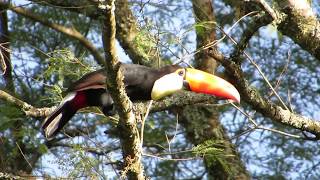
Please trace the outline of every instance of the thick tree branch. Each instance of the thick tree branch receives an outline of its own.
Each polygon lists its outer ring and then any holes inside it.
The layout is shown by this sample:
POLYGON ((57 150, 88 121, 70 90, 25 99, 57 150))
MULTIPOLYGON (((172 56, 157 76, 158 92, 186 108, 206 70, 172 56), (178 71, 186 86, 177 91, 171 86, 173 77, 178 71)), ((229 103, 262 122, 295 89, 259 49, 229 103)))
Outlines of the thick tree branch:
POLYGON ((88 49, 93 56, 97 62, 98 64, 103 65, 104 61, 105 61, 103 57, 102 57, 100 53, 90 41, 83 36, 80 32, 73 28, 69 28, 55 23, 53 23, 34 14, 34 13, 27 10, 21 7, 16 7, 10 3, 6 3, 1 1, 0 5, 5 6, 6 6, 12 11, 16 13, 32 20, 40 23, 43 25, 55 30, 68 36, 74 39, 79 41, 82 45, 88 49))
POLYGON ((289 37, 303 49, 307 51, 317 59, 320 61, 320 23, 316 16, 313 12, 308 1, 306 0, 276 0, 275 3, 277 8, 272 8, 263 0, 250 0, 248 1, 239 2, 237 1, 226 1, 231 5, 237 7, 247 7, 243 9, 245 9, 265 11, 274 21, 277 26, 278 30, 283 34, 289 37))
POLYGON ((115 40, 116 29, 115 14, 115 8, 114 1, 112 0, 105 4, 99 5, 100 8, 105 8, 105 18, 103 24, 103 42, 105 53, 105 59, 107 60, 105 63, 105 67, 108 74, 107 79, 108 89, 110 93, 118 112, 120 118, 119 120, 118 127, 120 139, 124 160, 124 168, 122 174, 128 176, 129 179, 144 179, 144 173, 143 166, 141 161, 142 149, 138 130, 135 115, 132 109, 132 104, 125 92, 125 87, 123 81, 124 78, 120 68, 120 64, 116 53, 115 40))
POLYGON ((320 23, 317 19, 312 10, 307 0, 293 1, 295 0, 276 0, 280 8, 280 10, 283 14, 276 20, 278 25, 278 30, 292 39, 296 43, 300 45, 300 46, 311 54, 320 61, 320 23))
MULTIPOLYGON (((308 118, 304 116, 285 110, 262 97, 259 93, 254 87, 250 86, 245 77, 242 71, 239 66, 234 63, 229 59, 224 58, 220 55, 215 55, 215 58, 219 60, 226 69, 229 76, 235 80, 235 85, 239 91, 241 95, 242 99, 252 106, 255 110, 277 122, 294 127, 294 128, 312 133, 317 137, 320 137, 320 122, 314 119, 308 118)), ((160 101, 154 102, 150 112, 156 112, 170 109, 174 107, 184 107, 184 106, 198 103, 202 103, 211 104, 215 101, 214 97, 205 95, 197 94, 189 92, 184 92, 165 98, 160 101)), ((9 94, 4 91, 0 90, 0 98, 6 101, 14 104, 19 107, 25 112, 27 116, 34 117, 45 117, 49 115, 55 107, 50 107, 36 108, 29 104, 9 94)), ((142 111, 147 105, 147 103, 141 103, 134 103, 134 109, 140 110, 142 111)))
POLYGON ((41 108, 36 108, 29 104, 17 98, 2 90, 0 90, 0 99, 2 99, 15 105, 22 109, 26 114, 27 116, 34 117, 45 117, 49 115, 54 109, 56 107, 48 108, 47 107, 41 108))
MULTIPOLYGON (((177 107, 183 107, 187 105, 196 104, 211 104, 215 102, 216 98, 208 95, 198 94, 186 91, 187 92, 184 92, 178 93, 169 97, 167 97, 160 101, 154 101, 152 106, 150 110, 150 112, 157 112, 171 109, 177 107)), ((36 118, 40 118, 48 116, 55 108, 55 106, 51 107, 47 107, 37 108, 11 95, 1 90, 0 91, 0 99, 4 100, 13 104, 22 109, 26 114, 26 116, 28 116, 36 118)), ((133 104, 135 110, 143 112, 144 111, 148 104, 147 102, 139 102, 133 104)))

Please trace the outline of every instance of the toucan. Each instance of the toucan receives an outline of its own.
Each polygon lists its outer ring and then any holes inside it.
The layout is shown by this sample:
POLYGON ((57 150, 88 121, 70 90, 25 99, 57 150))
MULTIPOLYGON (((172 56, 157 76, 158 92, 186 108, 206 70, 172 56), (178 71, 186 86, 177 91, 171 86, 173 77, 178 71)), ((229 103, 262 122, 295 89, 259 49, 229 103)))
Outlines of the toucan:
MULTIPOLYGON (((236 102, 240 102, 240 95, 236 88, 231 84, 225 80, 217 76, 192 68, 186 68, 176 65, 170 65, 157 69, 150 68, 145 66, 133 64, 121 64, 120 67, 124 76, 124 81, 126 92, 131 101, 158 100, 164 97, 172 94, 180 90, 184 89, 198 93, 213 95, 220 98, 227 99, 236 102)), ((46 138, 50 139, 54 137, 74 115, 79 109, 91 106, 96 106, 101 107, 102 111, 105 115, 111 115, 113 111, 113 101, 108 91, 106 80, 107 72, 103 69, 101 69, 87 74, 72 84, 67 90, 67 94, 60 104, 45 120, 42 124, 43 131, 46 138)))

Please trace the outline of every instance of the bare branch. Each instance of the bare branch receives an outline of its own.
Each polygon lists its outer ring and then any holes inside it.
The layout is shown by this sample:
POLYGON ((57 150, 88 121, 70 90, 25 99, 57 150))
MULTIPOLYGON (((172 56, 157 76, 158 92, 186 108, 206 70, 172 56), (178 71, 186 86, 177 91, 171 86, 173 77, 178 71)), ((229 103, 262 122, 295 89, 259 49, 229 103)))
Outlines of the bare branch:
POLYGON ((171 161, 186 161, 195 160, 199 160, 200 158, 201 157, 196 157, 180 158, 167 158, 156 155, 145 153, 143 153, 143 157, 144 156, 155 158, 162 160, 171 161))
MULTIPOLYGON (((236 109, 249 119, 249 120, 253 125, 255 127, 251 128, 250 127, 250 131, 254 130, 255 129, 260 129, 269 131, 283 135, 299 139, 302 139, 302 137, 298 135, 291 134, 278 130, 262 126, 263 125, 258 125, 258 124, 249 114, 245 112, 233 103, 231 103, 236 109)), ((243 135, 242 132, 241 134, 243 135)))

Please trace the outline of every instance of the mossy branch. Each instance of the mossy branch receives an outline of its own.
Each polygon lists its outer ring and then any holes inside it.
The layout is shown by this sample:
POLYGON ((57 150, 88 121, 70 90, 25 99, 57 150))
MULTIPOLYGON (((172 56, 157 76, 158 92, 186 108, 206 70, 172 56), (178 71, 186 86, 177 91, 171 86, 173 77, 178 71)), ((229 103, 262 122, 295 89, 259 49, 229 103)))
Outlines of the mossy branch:
POLYGON ((118 129, 121 133, 119 138, 121 143, 124 161, 123 176, 126 175, 130 179, 144 179, 144 173, 143 166, 141 161, 141 157, 142 149, 140 140, 139 133, 136 122, 136 118, 132 107, 132 103, 126 94, 124 85, 123 80, 124 78, 120 68, 120 63, 118 59, 116 51, 115 38, 116 32, 115 11, 115 7, 114 0, 112 0, 107 3, 98 5, 105 10, 105 18, 103 22, 103 42, 105 53, 105 68, 108 73, 107 80, 108 89, 114 102, 120 118, 118 125, 118 129))

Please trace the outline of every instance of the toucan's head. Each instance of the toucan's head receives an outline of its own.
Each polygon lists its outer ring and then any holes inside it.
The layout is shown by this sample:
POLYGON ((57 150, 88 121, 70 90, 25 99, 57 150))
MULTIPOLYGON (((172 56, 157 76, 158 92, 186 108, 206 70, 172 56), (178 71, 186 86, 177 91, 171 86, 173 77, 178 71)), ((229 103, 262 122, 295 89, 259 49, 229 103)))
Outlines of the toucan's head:
POLYGON ((153 100, 157 100, 174 93, 182 89, 184 89, 199 93, 207 94, 222 98, 231 100, 235 102, 240 102, 240 97, 239 93, 235 87, 231 84, 225 80, 219 77, 199 70, 188 68, 177 68, 176 70, 165 75, 155 81, 152 91, 151 96, 153 100))

